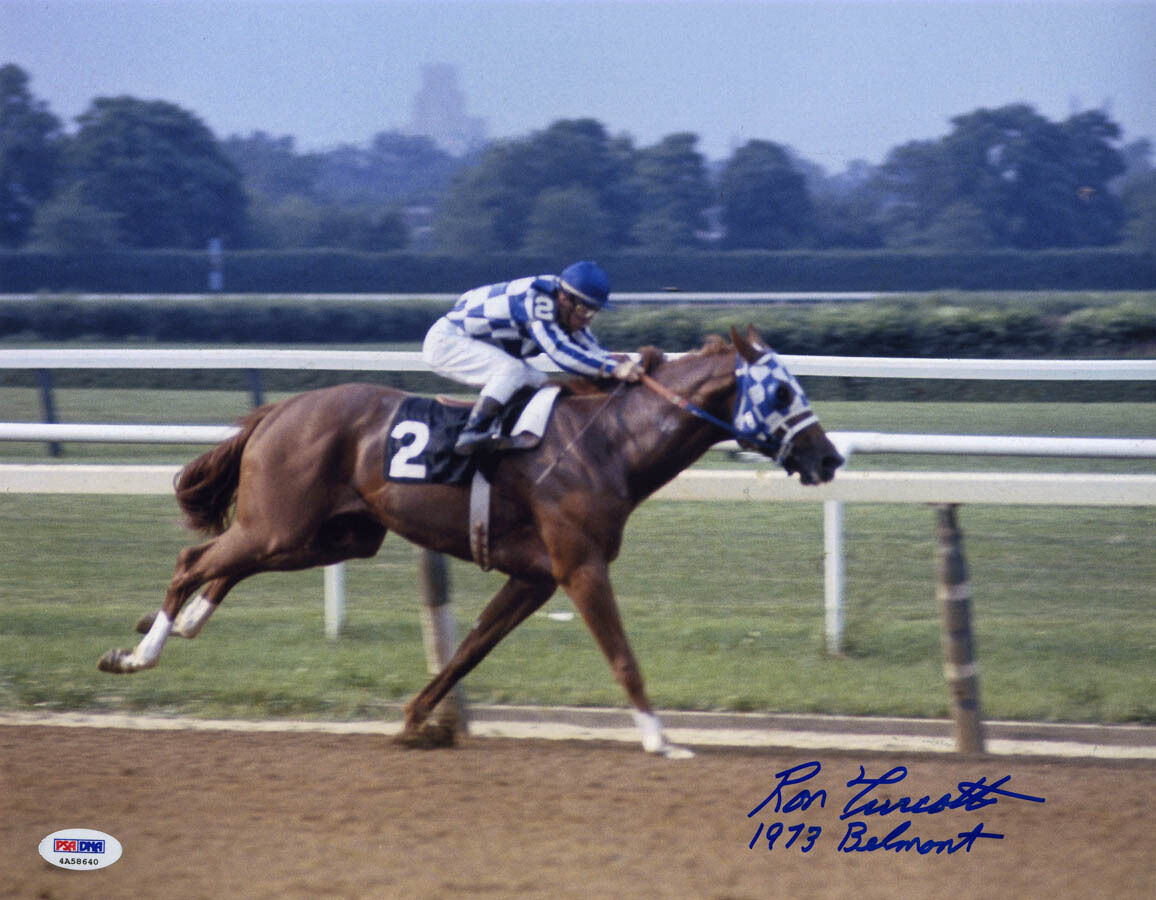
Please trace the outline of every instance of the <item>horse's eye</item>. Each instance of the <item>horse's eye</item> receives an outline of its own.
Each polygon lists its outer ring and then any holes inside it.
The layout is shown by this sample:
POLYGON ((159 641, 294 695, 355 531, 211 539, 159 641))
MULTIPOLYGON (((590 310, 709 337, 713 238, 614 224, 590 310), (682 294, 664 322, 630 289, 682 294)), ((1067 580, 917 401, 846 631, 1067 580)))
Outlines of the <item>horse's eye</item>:
POLYGON ((780 383, 775 392, 775 404, 776 408, 784 408, 790 406, 794 398, 794 393, 789 385, 785 383, 780 383))

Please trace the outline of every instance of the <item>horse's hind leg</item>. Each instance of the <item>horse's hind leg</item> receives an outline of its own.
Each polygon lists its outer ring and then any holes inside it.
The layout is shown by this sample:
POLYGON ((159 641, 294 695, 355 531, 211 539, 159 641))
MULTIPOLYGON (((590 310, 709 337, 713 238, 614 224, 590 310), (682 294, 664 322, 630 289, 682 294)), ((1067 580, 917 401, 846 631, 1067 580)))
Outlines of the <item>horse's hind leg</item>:
MULTIPOLYGON (((184 604, 173 623, 172 636, 193 639, 198 635, 211 615, 216 611, 224 597, 239 580, 235 578, 229 579, 221 578, 210 582, 202 587, 193 597, 184 604)), ((136 624, 136 631, 141 634, 148 634, 161 611, 157 610, 143 616, 136 624)))
POLYGON ((190 599, 182 604, 174 617, 168 603, 159 610, 146 614, 136 624, 136 631, 146 637, 131 651, 121 650, 109 650, 98 663, 99 670, 119 674, 130 673, 153 667, 157 664, 163 646, 171 636, 193 639, 197 636, 209 618, 218 608, 225 595, 243 576, 212 579, 190 599))
MULTIPOLYGON (((170 583, 164 604, 160 610, 145 616, 137 623, 136 630, 145 636, 132 650, 117 649, 106 652, 97 663, 101 671, 119 674, 130 673, 154 667, 168 638, 174 633, 186 637, 194 637, 230 588, 247 573, 235 572, 226 577, 209 578, 199 572, 207 553, 222 544, 227 547, 235 542, 236 530, 231 528, 218 538, 180 552, 175 573, 170 583), (185 610, 185 603, 191 593, 204 586, 185 610)), ((235 554, 238 560, 243 559, 243 554, 235 554)))
POLYGON ((331 564, 355 557, 373 555, 384 539, 385 528, 367 519, 353 522, 346 516, 323 523, 321 528, 306 532, 284 533, 277 539, 234 525, 216 539, 182 550, 162 608, 138 622, 137 628, 145 637, 131 650, 111 650, 101 658, 97 668, 110 673, 131 673, 156 666, 165 643, 172 634, 193 638, 233 586, 244 578, 262 571, 301 569, 331 564))
POLYGON ((453 742, 453 732, 423 729, 423 724, 436 706, 463 677, 481 662, 494 646, 530 615, 544 604, 555 591, 557 585, 551 580, 527 581, 511 578, 486 606, 474 626, 441 672, 407 705, 405 727, 396 740, 404 745, 421 747, 442 746, 453 742))
MULTIPOLYGON (((363 516, 348 514, 332 518, 323 523, 310 543, 289 566, 282 562, 282 567, 301 568, 317 565, 327 565, 357 557, 369 557, 375 555, 384 538, 385 530, 380 524, 363 516)), ((189 639, 195 638, 227 594, 244 576, 215 579, 205 584, 188 600, 183 603, 173 622, 172 635, 189 639)), ((137 624, 137 632, 147 635, 160 611, 142 617, 137 624)))

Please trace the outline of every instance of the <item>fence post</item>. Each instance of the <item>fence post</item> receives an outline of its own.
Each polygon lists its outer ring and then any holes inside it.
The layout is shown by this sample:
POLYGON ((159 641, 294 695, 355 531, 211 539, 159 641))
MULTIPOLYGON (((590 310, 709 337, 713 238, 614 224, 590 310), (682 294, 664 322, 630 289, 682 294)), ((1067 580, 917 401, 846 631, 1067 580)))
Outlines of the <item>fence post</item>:
POLYGON ((325 633, 328 638, 335 639, 339 636, 344 622, 345 600, 345 567, 342 562, 324 567, 323 572, 324 585, 325 633))
POLYGON ((209 267, 208 280, 208 290, 213 293, 221 293, 224 288, 223 253, 223 240, 218 237, 209 239, 208 246, 209 267))
POLYGON ((952 712, 956 730, 957 750, 964 753, 984 753, 984 739, 979 700, 978 676, 971 620, 971 590, 963 552, 962 535, 956 520, 957 503, 936 505, 938 582, 937 592, 941 607, 943 624, 942 642, 945 662, 944 670, 952 700, 952 712))
MULTIPOLYGON (((445 557, 439 553, 421 547, 417 548, 419 576, 422 596, 422 620, 427 669, 430 675, 437 675, 453 655, 456 645, 455 626, 450 603, 448 566, 445 557)), ((432 722, 451 728, 456 733, 465 734, 468 730, 464 692, 460 683, 436 706, 431 717, 432 722)))
POLYGON ((250 369, 246 372, 254 409, 263 406, 265 402, 261 370, 255 369, 250 369))
MULTIPOLYGON (((54 381, 52 371, 44 369, 37 370, 42 416, 42 421, 47 424, 57 424, 54 397, 54 381)), ((50 456, 59 457, 62 452, 61 444, 53 441, 48 443, 48 451, 50 456)))
POLYGON ((841 501, 825 500, 823 504, 824 539, 824 581, 826 624, 826 649, 829 654, 836 655, 843 653, 844 608, 843 604, 844 580, 843 505, 841 501))

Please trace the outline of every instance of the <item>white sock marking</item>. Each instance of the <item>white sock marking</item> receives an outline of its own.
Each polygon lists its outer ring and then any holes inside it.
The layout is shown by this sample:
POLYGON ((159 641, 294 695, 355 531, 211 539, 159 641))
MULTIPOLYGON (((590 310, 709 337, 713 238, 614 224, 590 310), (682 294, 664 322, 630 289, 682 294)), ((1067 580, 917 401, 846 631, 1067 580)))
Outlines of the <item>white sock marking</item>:
POLYGON ((642 742, 644 750, 649 753, 660 755, 668 759, 686 759, 693 758, 695 754, 689 749, 670 744, 666 741, 660 720, 653 714, 632 710, 633 717, 642 734, 642 742))
POLYGON ((173 633, 187 639, 195 638, 199 633, 208 619, 216 609, 216 605, 208 601, 202 594, 198 593, 194 598, 186 603, 178 615, 173 627, 173 633))
POLYGON ((148 633, 138 644, 132 653, 125 659, 123 664, 126 669, 135 670, 150 668, 155 666, 165 643, 173 628, 173 621, 161 610, 157 615, 148 633))
POLYGON ((663 733, 661 722, 655 715, 648 713, 643 713, 637 710, 632 710, 633 719, 641 732, 644 751, 651 753, 658 753, 666 743, 663 733))

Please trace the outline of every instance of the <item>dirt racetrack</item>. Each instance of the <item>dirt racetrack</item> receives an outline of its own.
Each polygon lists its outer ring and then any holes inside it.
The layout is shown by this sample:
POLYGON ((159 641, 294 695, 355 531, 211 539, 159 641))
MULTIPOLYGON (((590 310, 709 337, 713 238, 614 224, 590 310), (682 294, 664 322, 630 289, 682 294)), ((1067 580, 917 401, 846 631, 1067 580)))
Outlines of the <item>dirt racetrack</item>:
POLYGON ((661 761, 623 744, 473 738, 452 751, 404 751, 378 736, 267 733, 147 732, 114 729, 0 726, 0 896, 27 900, 104 897, 191 898, 431 898, 472 897, 695 898, 834 897, 883 898, 1151 898, 1156 892, 1156 853, 1152 820, 1156 765, 1151 762, 1086 762, 783 750, 704 749, 693 761, 661 761), (883 838, 905 819, 901 812, 856 818, 866 829, 844 842, 851 821, 839 818, 860 787, 849 787, 861 763, 872 778, 902 764, 910 771, 903 783, 877 788, 864 799, 959 795, 958 782, 1011 777, 1003 789, 1045 798, 1045 804, 1005 797, 986 807, 906 816, 913 823, 904 836, 960 847, 952 855, 883 849, 848 853, 837 849, 883 838), (36 853, 39 840, 58 829, 99 829, 119 839, 125 851, 120 861, 100 871, 68 871, 51 866, 36 853), (771 793, 778 772, 815 760, 823 767, 810 781, 783 790, 784 801, 804 787, 828 792, 824 803, 773 814, 773 801, 752 819, 746 814, 771 793), (792 848, 785 829, 769 851, 764 837, 748 848, 759 824, 805 825, 792 848), (975 839, 968 853, 959 836, 983 822, 982 831, 1005 837, 975 839), (800 849, 815 834, 809 853, 800 849))

